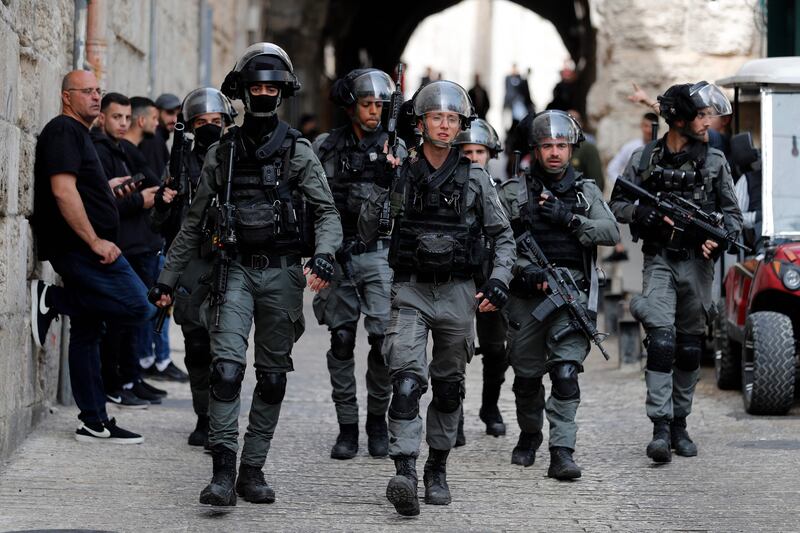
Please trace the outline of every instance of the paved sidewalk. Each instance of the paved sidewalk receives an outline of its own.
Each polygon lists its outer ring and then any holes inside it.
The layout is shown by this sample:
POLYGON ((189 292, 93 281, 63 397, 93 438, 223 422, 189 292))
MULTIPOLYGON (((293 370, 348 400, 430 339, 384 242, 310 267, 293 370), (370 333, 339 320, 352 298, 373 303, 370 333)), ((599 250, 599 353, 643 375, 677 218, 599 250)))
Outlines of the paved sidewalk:
MULTIPOLYGON (((696 459, 675 458, 671 464, 655 467, 643 454, 651 432, 644 411, 644 384, 638 367, 620 369, 593 351, 581 383, 583 402, 579 414, 578 462, 583 468, 583 479, 568 484, 545 478, 548 461, 546 449, 529 469, 509 464, 517 433, 510 373, 501 398, 501 409, 510 429, 508 437, 487 437, 478 418, 481 362, 476 358, 468 368, 466 427, 468 445, 453 452, 447 469, 454 502, 446 507, 423 506, 418 519, 399 518, 384 497, 385 484, 393 473, 392 461, 372 459, 367 455, 363 421, 359 457, 347 462, 328 458, 337 430, 324 357, 329 335, 315 323, 306 305, 307 331, 294 352, 296 371, 290 375, 285 404, 265 472, 278 497, 273 505, 240 504, 228 512, 215 512, 196 503, 200 491, 210 478, 211 457, 185 443, 195 422, 187 385, 167 384, 170 395, 163 405, 137 412, 110 409, 122 426, 144 433, 147 442, 139 446, 90 445, 76 442, 72 434, 77 424, 76 409, 59 407, 0 469, 0 531, 67 528, 121 531, 378 531, 388 530, 517 531, 800 531, 800 408, 795 407, 788 417, 751 417, 744 413, 739 393, 716 391, 711 369, 705 369, 689 425, 701 453, 696 459)), ((360 365, 359 400, 365 406, 363 371, 368 346, 362 329, 357 344, 360 365)), ((181 332, 172 329, 173 358, 182 363, 181 332)), ((256 379, 250 366, 243 391, 248 405, 256 379)), ((423 447, 419 477, 427 450, 423 447)), ((246 408, 239 425, 246 426, 246 408)))

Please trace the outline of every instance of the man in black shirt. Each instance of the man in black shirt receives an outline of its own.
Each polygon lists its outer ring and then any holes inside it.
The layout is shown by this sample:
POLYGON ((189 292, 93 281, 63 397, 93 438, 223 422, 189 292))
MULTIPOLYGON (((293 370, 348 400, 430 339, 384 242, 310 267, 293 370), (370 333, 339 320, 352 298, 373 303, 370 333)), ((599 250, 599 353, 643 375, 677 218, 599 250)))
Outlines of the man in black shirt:
MULTIPOLYGON (((120 144, 128 156, 133 172, 139 172, 148 177, 148 183, 160 184, 160 177, 148 162, 146 154, 141 149, 148 139, 152 139, 158 125, 158 112, 155 103, 144 97, 131 97, 132 115, 131 125, 120 144)), ((139 224, 129 236, 139 244, 130 253, 144 254, 131 261, 128 250, 123 247, 123 251, 135 270, 147 284, 153 285, 160 272, 160 266, 158 253, 163 245, 163 238, 150 229, 148 212, 153 205, 156 188, 148 189, 148 194, 137 213, 139 217, 139 224)), ((154 324, 143 328, 139 333, 138 351, 139 363, 147 375, 155 379, 188 382, 188 375, 171 361, 168 340, 168 323, 162 327, 162 336, 159 340, 154 333, 154 324)), ((121 227, 123 242, 126 235, 126 224, 121 227)))
MULTIPOLYGON (((148 213, 153 204, 153 197, 160 183, 153 173, 148 176, 133 170, 128 156, 121 146, 122 137, 128 132, 131 119, 131 101, 122 94, 112 92, 106 94, 101 101, 101 113, 97 121, 103 126, 92 129, 91 135, 107 177, 125 176, 132 175, 138 186, 138 190, 123 198, 116 199, 120 218, 119 236, 117 243, 126 259, 147 287, 154 282, 162 239, 149 228, 148 213)), ((142 380, 138 355, 145 349, 140 346, 142 338, 149 337, 149 322, 130 327, 109 321, 101 345, 102 375, 108 401, 122 407, 145 408, 151 403, 160 403, 166 392, 151 386, 142 380)))
POLYGON ((100 112, 100 89, 94 74, 86 71, 72 71, 62 81, 62 114, 49 122, 40 135, 36 146, 33 225, 39 260, 49 260, 64 282, 64 287, 57 287, 35 279, 31 283, 32 331, 35 344, 42 347, 52 320, 62 313, 71 316, 69 360, 71 386, 82 424, 75 433, 76 440, 88 442, 142 443, 141 436, 118 427, 114 419, 109 419, 105 409, 105 397, 100 370, 99 346, 105 318, 127 323, 138 323, 154 314, 146 299, 146 288, 116 246, 119 218, 113 191, 119 191, 120 195, 131 192, 124 184, 128 176, 107 179, 87 129, 100 112))
POLYGON ((171 134, 174 130, 181 104, 181 100, 175 94, 165 93, 156 98, 155 105, 158 110, 158 126, 154 136, 144 139, 140 146, 150 167, 159 177, 163 176, 170 154, 167 143, 171 134))

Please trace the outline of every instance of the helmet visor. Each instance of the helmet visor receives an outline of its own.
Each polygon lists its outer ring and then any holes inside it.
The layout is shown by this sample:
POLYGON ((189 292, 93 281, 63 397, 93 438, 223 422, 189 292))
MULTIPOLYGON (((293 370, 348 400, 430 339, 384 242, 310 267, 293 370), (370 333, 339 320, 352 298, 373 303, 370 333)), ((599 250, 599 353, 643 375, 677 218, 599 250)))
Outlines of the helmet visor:
POLYGON ((563 111, 546 111, 535 117, 532 122, 530 129, 529 141, 530 145, 535 146, 547 139, 561 140, 572 145, 580 141, 580 130, 575 120, 563 111))
POLYGON ((704 111, 707 116, 719 116, 730 115, 733 111, 729 100, 722 90, 716 84, 707 84, 699 83, 692 86, 689 91, 690 97, 695 106, 698 111, 704 111))
POLYGON ((222 114, 227 123, 232 122, 232 115, 230 102, 221 92, 213 88, 201 88, 195 90, 188 94, 183 103, 182 108, 182 114, 185 120, 189 123, 196 117, 209 113, 218 113, 222 114))
POLYGON ((455 83, 447 81, 436 81, 427 85, 420 90, 414 99, 414 114, 419 117, 432 112, 451 112, 459 114, 463 117, 468 118, 472 116, 472 104, 466 92, 462 87, 455 83))
POLYGON ((353 91, 357 99, 363 98, 372 97, 376 100, 388 102, 391 98, 391 96, 395 89, 395 84, 387 74, 376 70, 372 70, 357 77, 353 82, 353 91))
POLYGON ((485 121, 481 119, 475 119, 471 124, 469 129, 461 132, 453 143, 457 145, 472 144, 482 145, 494 152, 499 152, 501 148, 499 138, 493 127, 485 121))

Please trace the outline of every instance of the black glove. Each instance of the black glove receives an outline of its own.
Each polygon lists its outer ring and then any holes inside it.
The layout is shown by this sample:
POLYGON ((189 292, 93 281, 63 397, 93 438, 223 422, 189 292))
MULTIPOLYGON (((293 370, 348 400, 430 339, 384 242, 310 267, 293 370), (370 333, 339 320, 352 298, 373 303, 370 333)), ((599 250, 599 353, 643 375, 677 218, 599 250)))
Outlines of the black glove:
POLYGON ((327 254, 316 254, 306 263, 305 267, 311 269, 311 273, 315 275, 323 281, 327 282, 331 280, 334 274, 334 269, 333 258, 327 254))
POLYGON ((563 201, 550 194, 540 207, 542 215, 555 225, 565 226, 569 226, 571 219, 572 221, 573 214, 563 201))
POLYGON ((521 277, 524 284, 528 289, 534 291, 539 290, 538 286, 542 284, 546 281, 546 270, 534 265, 528 265, 522 270, 521 277))
POLYGON ((171 297, 173 292, 173 288, 167 285, 159 283, 156 283, 156 285, 149 289, 147 296, 149 303, 156 304, 160 300, 162 295, 166 295, 171 297))
POLYGON ((159 212, 165 212, 171 208, 172 203, 166 203, 163 196, 164 194, 165 185, 162 185, 157 191, 154 198, 154 208, 159 212))
POLYGON ((638 204, 635 208, 633 216, 633 221, 642 227, 655 227, 661 219, 656 209, 646 205, 638 204))
POLYGON ((484 298, 500 310, 507 302, 509 297, 508 293, 509 289, 504 283, 497 279, 492 278, 478 291, 483 293, 484 298))

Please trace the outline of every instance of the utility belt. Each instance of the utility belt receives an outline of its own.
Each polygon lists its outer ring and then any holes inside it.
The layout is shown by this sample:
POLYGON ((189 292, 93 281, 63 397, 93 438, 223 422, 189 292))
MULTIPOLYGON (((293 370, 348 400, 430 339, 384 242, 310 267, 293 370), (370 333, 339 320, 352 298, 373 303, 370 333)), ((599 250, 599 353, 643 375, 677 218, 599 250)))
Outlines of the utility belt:
POLYGON ((462 281, 471 279, 471 276, 458 273, 448 272, 418 272, 396 271, 394 274, 393 282, 431 283, 439 285, 453 281, 462 281))
POLYGON ((672 250, 668 250, 661 246, 650 243, 645 243, 642 247, 642 254, 647 255, 654 256, 658 255, 667 259, 680 261, 685 260, 700 259, 704 258, 702 254, 699 250, 692 249, 672 250))
POLYGON ((243 266, 254 269, 259 270, 270 268, 281 268, 283 269, 301 264, 301 257, 296 255, 280 255, 263 251, 256 250, 252 251, 241 252, 236 255, 235 260, 243 266))
POLYGON ((351 256, 363 255, 361 254, 381 251, 390 247, 390 238, 380 238, 369 244, 366 244, 360 240, 351 241, 347 242, 343 245, 343 249, 348 249, 351 256))

